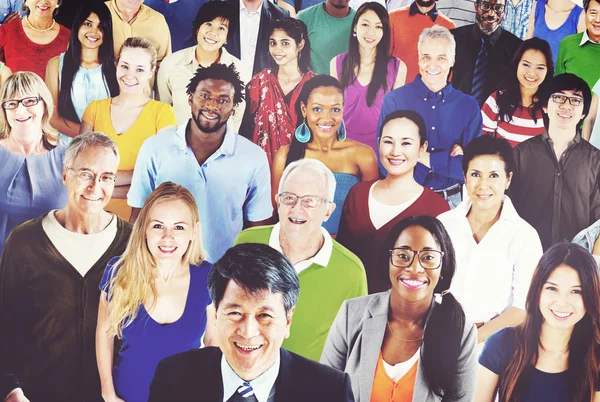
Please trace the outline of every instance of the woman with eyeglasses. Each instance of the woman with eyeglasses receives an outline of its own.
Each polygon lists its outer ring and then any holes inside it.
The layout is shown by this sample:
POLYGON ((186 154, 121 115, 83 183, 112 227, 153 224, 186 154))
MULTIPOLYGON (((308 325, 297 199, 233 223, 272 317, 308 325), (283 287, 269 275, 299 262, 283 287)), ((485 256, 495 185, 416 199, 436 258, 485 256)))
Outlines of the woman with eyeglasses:
POLYGON ((476 323, 478 330, 478 342, 482 343, 493 333, 505 327, 520 324, 525 317, 525 301, 533 272, 542 254, 542 246, 536 230, 519 216, 506 192, 510 185, 514 168, 513 151, 506 139, 483 136, 471 141, 464 150, 463 170, 467 195, 456 208, 439 216, 450 236, 456 252, 457 271, 451 289, 465 310, 467 317, 476 323))
POLYGON ((48 213, 51 209, 61 209, 66 205, 67 193, 62 181, 63 159, 66 147, 56 136, 49 123, 54 107, 51 95, 43 80, 36 74, 29 72, 16 72, 5 81, 0 90, 0 102, 2 109, 0 116, 0 159, 2 163, 0 174, 0 245, 0 253, 9 234, 14 227, 26 221, 48 213))
POLYGON ((449 205, 440 195, 416 182, 414 178, 415 167, 428 147, 426 139, 426 128, 424 120, 417 112, 406 110, 398 110, 387 115, 383 120, 378 142, 381 165, 386 169, 388 175, 383 179, 358 183, 350 191, 344 204, 338 234, 336 240, 358 256, 363 263, 367 274, 369 293, 385 291, 389 286, 388 282, 380 279, 377 266, 379 248, 391 230, 397 223, 410 216, 425 215, 436 216, 449 210, 449 205))
POLYGON ((351 377, 354 396, 357 402, 380 401, 402 402, 473 401, 476 372, 476 327, 466 319, 461 306, 449 290, 455 271, 454 250, 448 234, 441 223, 434 217, 423 215, 405 219, 394 226, 383 244, 378 267, 381 278, 392 284, 389 291, 344 301, 330 330, 320 362, 348 373, 351 377))
POLYGON ((487 339, 479 361, 479 371, 475 402, 539 402, 600 402, 599 358, 600 354, 600 280, 597 263, 587 251, 578 245, 570 243, 559 243, 548 249, 539 262, 532 279, 526 302, 527 316, 520 326, 504 328, 487 339))
POLYGON ((274 199, 283 172, 286 166, 297 160, 308 158, 320 160, 332 171, 336 180, 334 203, 340 207, 335 209, 323 226, 331 235, 337 235, 341 212, 341 208, 352 186, 361 181, 372 181, 378 177, 378 171, 377 160, 374 151, 368 146, 354 140, 346 138, 346 131, 343 121, 344 99, 343 90, 337 79, 327 75, 317 75, 306 82, 295 104, 296 114, 302 117, 303 121, 296 129, 290 145, 283 146, 275 155, 272 167, 272 190, 274 199))
POLYGON ((523 41, 512 58, 512 78, 505 83, 505 88, 491 94, 481 108, 483 123, 483 134, 506 138, 513 147, 530 138, 542 134, 545 130, 544 122, 542 116, 542 107, 541 100, 550 78, 554 76, 554 65, 550 48, 545 40, 536 37, 523 41))

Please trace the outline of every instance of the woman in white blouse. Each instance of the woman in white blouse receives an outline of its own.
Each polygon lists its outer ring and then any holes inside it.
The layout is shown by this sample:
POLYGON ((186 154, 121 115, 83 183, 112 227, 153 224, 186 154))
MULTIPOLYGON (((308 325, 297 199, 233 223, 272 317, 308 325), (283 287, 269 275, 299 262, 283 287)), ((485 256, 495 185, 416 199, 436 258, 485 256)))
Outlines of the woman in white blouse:
POLYGON ((509 188, 513 172, 512 148, 505 139, 483 136, 472 140, 464 150, 463 165, 467 195, 456 209, 446 212, 438 217, 449 233, 456 251, 457 271, 450 289, 462 304, 468 318, 478 325, 478 343, 484 342, 488 336, 505 327, 521 324, 525 316, 525 300, 533 272, 543 252, 539 237, 535 229, 518 215, 509 197, 504 192, 509 188))

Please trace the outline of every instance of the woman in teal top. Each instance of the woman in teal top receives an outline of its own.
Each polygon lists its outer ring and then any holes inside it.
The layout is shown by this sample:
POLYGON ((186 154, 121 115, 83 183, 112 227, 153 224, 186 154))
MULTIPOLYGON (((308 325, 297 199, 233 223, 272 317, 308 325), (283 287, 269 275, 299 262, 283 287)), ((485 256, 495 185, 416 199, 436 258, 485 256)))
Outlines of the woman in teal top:
POLYGON ((73 25, 68 50, 64 53, 51 59, 48 63, 46 71, 46 83, 51 92, 57 107, 51 119, 51 126, 59 131, 61 139, 67 143, 79 133, 82 115, 86 108, 92 101, 104 99, 118 95, 119 91, 115 71, 111 14, 106 4, 91 2, 82 6, 73 25))

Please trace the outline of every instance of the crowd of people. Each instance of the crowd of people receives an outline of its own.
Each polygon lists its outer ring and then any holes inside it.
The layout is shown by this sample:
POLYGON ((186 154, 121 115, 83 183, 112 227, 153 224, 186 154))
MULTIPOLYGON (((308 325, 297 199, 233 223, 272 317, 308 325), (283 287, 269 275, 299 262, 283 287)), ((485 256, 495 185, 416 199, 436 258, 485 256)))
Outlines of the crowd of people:
POLYGON ((329 401, 418 402, 600 402, 600 101, 600 0, 399 0, 107 0, 0 0, 0 369, 0 400, 7 402, 329 401))

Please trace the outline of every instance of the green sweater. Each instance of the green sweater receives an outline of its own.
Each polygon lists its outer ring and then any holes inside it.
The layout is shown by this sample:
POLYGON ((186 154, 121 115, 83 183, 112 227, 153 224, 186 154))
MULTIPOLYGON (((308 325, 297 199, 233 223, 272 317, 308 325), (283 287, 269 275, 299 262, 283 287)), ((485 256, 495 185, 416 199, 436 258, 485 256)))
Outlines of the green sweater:
MULTIPOLYGON (((283 348, 318 362, 330 328, 343 302, 348 299, 367 295, 367 285, 366 276, 362 262, 351 252, 332 238, 333 246, 331 257, 327 268, 314 263, 299 273, 300 287, 300 296, 293 315, 290 337, 284 341, 283 348)), ((236 239, 235 244, 252 243, 268 244, 273 225, 252 228, 242 231, 236 239)))
POLYGON ((589 87, 593 88, 596 83, 600 78, 600 68, 597 67, 600 60, 600 44, 593 43, 589 41, 582 46, 580 44, 584 32, 567 36, 561 41, 555 70, 555 75, 566 73, 571 73, 576 75, 585 80, 589 87))

